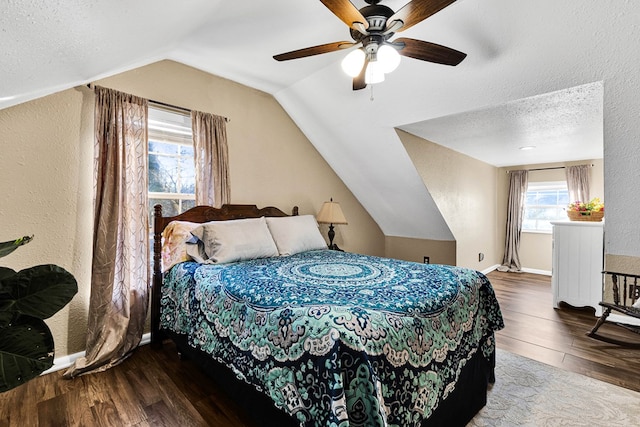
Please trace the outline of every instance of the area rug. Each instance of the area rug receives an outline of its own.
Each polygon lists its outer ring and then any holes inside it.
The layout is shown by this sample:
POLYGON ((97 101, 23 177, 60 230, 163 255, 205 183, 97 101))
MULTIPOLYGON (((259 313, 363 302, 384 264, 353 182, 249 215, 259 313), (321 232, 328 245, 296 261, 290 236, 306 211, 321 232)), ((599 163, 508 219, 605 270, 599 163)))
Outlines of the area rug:
POLYGON ((496 356, 496 382, 489 391, 487 404, 468 425, 468 427, 521 426, 640 426, 640 393, 548 365, 498 349, 496 356))

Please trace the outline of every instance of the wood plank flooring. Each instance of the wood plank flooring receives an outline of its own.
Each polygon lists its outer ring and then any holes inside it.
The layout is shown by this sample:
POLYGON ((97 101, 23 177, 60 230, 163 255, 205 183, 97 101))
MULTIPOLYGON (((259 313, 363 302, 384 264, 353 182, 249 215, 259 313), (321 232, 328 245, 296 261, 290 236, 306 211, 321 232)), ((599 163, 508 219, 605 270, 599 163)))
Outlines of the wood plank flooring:
MULTIPOLYGON (((174 426, 255 427, 253 421, 225 396, 223 391, 203 374, 191 361, 180 361, 173 345, 167 343, 161 351, 154 351, 148 346, 141 347, 134 355, 120 365, 106 372, 84 376, 71 380, 63 380, 61 371, 37 378, 20 387, 0 394, 0 427, 81 426, 174 426)), ((640 392, 640 350, 629 350, 594 340, 584 335, 596 321, 592 309, 576 309, 569 307, 554 310, 551 306, 551 290, 549 277, 524 273, 520 274, 493 272, 488 275, 495 289, 505 320, 505 328, 497 334, 497 347, 564 369, 586 375, 640 392)), ((637 335, 611 325, 601 327, 602 332, 638 339, 637 335)))
MULTIPOLYGON (((497 347, 551 365, 640 392, 640 350, 624 348, 587 337, 586 332, 590 331, 597 319, 592 308, 575 308, 564 304, 558 309, 553 309, 550 281, 550 277, 525 273, 503 273, 495 271, 488 275, 500 303, 506 327, 496 334, 497 347)), ((619 338, 640 342, 640 336, 615 325, 607 323, 597 332, 619 338)))

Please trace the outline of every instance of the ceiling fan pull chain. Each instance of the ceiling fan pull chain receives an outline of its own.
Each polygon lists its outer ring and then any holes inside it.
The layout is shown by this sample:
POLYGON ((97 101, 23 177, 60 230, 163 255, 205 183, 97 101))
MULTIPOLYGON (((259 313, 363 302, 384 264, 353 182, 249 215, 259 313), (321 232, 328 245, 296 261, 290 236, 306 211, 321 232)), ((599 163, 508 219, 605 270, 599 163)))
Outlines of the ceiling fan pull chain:
POLYGON ((373 95, 374 88, 373 90, 374 85, 372 84, 369 85, 370 89, 370 101, 373 102, 374 100, 374 93, 373 95))

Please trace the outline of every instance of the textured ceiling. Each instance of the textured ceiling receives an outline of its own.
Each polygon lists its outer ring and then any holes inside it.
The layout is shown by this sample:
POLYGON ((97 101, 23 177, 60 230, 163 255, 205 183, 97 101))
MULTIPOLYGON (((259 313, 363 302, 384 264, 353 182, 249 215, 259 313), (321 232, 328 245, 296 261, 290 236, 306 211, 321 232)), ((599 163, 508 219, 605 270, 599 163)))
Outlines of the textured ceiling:
POLYGON ((597 82, 541 95, 525 98, 488 108, 456 114, 405 125, 399 127, 410 133, 498 167, 603 158, 603 83, 597 82))
MULTIPOLYGON (((340 70, 341 52, 280 63, 271 59, 274 54, 308 46, 349 39, 347 27, 317 0, 225 1, 197 0, 174 1, 164 0, 7 0, 1 5, 0 24, 0 109, 162 59, 171 59, 273 94, 387 235, 449 240, 454 238, 393 129, 423 127, 433 142, 459 147, 491 147, 500 153, 486 162, 503 165, 571 160, 574 156, 593 157, 598 123, 592 123, 589 117, 601 120, 592 107, 598 103, 596 90, 604 88, 605 122, 607 109, 617 108, 615 99, 629 99, 625 108, 632 106, 631 93, 640 93, 637 78, 640 3, 626 0, 541 0, 533 2, 506 0, 459 0, 401 35, 442 44, 469 54, 457 68, 403 58, 399 68, 383 83, 359 92, 350 91, 351 81, 340 70), (529 139, 536 139, 533 145, 564 144, 563 150, 532 150, 528 162, 516 157, 504 156, 512 145, 530 144, 529 139), (585 98, 576 98, 589 109, 582 118, 578 107, 562 109, 584 90, 585 98)), ((628 122, 621 122, 613 115, 609 117, 609 132, 626 136, 628 122)), ((396 11, 405 1, 383 1, 396 11)), ((353 1, 360 8, 363 0, 353 1)))

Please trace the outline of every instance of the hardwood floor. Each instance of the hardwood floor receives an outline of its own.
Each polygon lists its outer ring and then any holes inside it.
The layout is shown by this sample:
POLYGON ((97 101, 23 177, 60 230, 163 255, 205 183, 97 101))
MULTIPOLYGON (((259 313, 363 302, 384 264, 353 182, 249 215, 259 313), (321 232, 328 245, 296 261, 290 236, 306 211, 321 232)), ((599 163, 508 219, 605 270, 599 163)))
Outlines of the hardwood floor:
MULTIPOLYGON (((621 347, 596 340, 585 335, 594 325, 597 319, 592 308, 575 308, 565 305, 558 309, 552 309, 550 277, 525 273, 503 273, 495 271, 488 275, 500 303, 506 327, 496 334, 497 347, 551 365, 640 392, 640 350, 621 347)), ((608 322, 600 328, 599 332, 631 341, 640 342, 640 336, 608 322)))
MULTIPOLYGON (((251 427, 255 425, 249 416, 240 411, 232 401, 190 361, 180 361, 173 345, 167 343, 161 351, 154 351, 148 346, 141 347, 133 356, 120 365, 106 372, 84 376, 71 380, 63 380, 61 371, 37 378, 20 387, 0 394, 0 427, 59 426, 224 426, 251 427)), ((551 306, 550 277, 536 275, 493 272, 488 275, 495 289, 505 320, 505 328, 496 334, 498 347, 520 355, 634 390, 640 391, 640 350, 629 350, 594 340, 585 336, 596 321, 592 309, 575 309, 567 306, 555 311, 551 306)), ((600 328, 603 332, 638 339, 638 335, 608 324, 600 328)))

